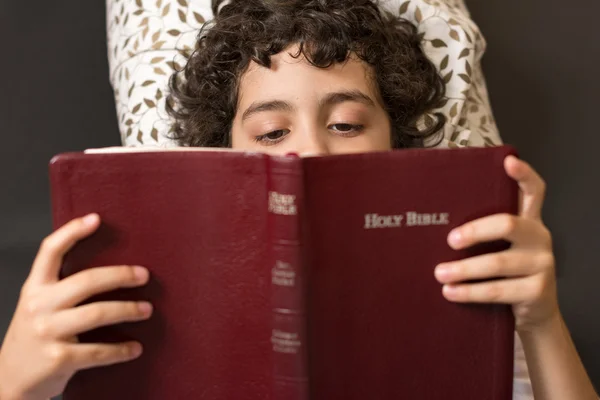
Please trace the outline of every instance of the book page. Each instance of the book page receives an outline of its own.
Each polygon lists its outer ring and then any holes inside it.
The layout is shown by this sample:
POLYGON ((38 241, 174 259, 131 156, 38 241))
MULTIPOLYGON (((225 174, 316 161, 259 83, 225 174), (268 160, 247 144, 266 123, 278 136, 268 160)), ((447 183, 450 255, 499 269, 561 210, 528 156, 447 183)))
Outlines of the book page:
MULTIPOLYGON (((114 146, 116 147, 96 148, 88 149, 84 150, 84 154, 118 154, 137 153, 160 152, 227 152, 251 154, 263 154, 265 152, 244 150, 237 150, 229 148, 218 148, 196 147, 172 147, 152 146, 130 147, 114 146)), ((322 155, 311 153, 295 154, 297 153, 289 153, 288 155, 295 155, 304 158, 315 158, 322 157, 322 155)))
POLYGON ((126 153, 135 153, 158 152, 234 152, 241 153, 242 151, 235 150, 228 148, 212 148, 190 147, 165 147, 155 146, 133 147, 123 147, 117 146, 115 147, 111 147, 91 149, 87 149, 83 152, 86 154, 103 154, 126 153))

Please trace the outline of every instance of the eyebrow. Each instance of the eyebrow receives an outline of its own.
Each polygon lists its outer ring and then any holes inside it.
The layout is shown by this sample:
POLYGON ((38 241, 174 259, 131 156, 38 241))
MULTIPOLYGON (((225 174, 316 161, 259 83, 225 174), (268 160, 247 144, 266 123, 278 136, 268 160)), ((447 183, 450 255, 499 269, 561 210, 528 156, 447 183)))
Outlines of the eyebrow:
POLYGON ((272 111, 284 111, 289 112, 294 110, 294 107, 289 103, 285 101, 279 100, 271 100, 273 101, 260 102, 256 102, 252 104, 247 108, 243 114, 242 121, 244 121, 249 118, 253 115, 258 113, 272 111))
MULTIPOLYGON (((344 91, 329 93, 319 102, 320 107, 336 105, 347 102, 355 102, 364 104, 371 107, 375 106, 375 102, 370 97, 359 90, 351 90, 347 91, 344 91)), ((290 112, 295 110, 294 106, 288 102, 281 100, 273 100, 269 101, 252 103, 244 112, 242 116, 242 121, 246 120, 255 114, 272 111, 279 111, 290 112)))
POLYGON ((370 97, 359 90, 348 90, 350 91, 345 91, 330 93, 321 100, 320 107, 329 106, 340 104, 346 102, 355 102, 364 104, 371 107, 375 106, 375 103, 370 97))

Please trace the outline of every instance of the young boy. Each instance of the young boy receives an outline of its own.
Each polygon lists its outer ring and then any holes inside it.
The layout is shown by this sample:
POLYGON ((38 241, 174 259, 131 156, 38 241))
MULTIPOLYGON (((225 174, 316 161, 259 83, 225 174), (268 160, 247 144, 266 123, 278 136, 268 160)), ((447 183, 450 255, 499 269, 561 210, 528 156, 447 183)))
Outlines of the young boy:
MULTIPOLYGON (((215 22, 199 36, 199 48, 181 74, 173 78, 169 110, 175 121, 175 137, 182 146, 210 146, 263 151, 274 154, 293 152, 320 155, 420 147, 436 140, 436 133, 445 122, 442 116, 431 126, 419 130, 416 121, 443 99, 443 82, 421 50, 414 26, 382 13, 371 0, 235 0, 227 6, 215 1, 215 22)), ((536 399, 597 399, 595 392, 578 357, 558 307, 551 236, 541 220, 545 184, 529 165, 512 157, 504 162, 507 174, 518 181, 523 193, 520 216, 497 215, 472 222, 452 232, 447 241, 455 249, 500 239, 512 241, 511 250, 437 266, 435 276, 442 285, 444 297, 453 302, 511 303, 527 358, 536 399), (462 281, 502 278, 469 285, 462 281)), ((119 266, 92 269, 59 281, 58 274, 64 254, 79 240, 93 233, 99 225, 99 216, 93 215, 70 222, 44 240, 23 289, 19 303, 0 352, 0 399, 44 399, 60 393, 77 370, 127 361, 140 356, 142 349, 138 343, 110 344, 77 344, 76 335, 95 327, 149 318, 153 308, 147 303, 97 303, 75 306, 93 295, 118 288, 145 285, 149 274, 143 267, 119 266)))

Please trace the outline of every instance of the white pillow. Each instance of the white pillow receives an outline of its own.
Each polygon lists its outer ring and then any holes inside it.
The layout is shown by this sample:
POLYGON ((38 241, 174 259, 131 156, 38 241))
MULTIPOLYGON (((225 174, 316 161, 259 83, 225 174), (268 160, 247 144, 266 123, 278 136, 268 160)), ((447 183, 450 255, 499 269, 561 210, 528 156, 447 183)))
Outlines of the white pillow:
MULTIPOLYGON (((182 67, 195 45, 198 31, 205 21, 212 19, 211 0, 107 0, 107 18, 108 50, 111 83, 114 89, 120 131, 123 145, 130 146, 154 145, 175 146, 166 136, 170 131, 170 121, 165 109, 165 100, 168 89, 168 81, 175 68, 182 67)), ((401 16, 415 23, 423 37, 424 50, 428 56, 438 67, 446 81, 448 101, 444 107, 437 111, 443 113, 449 118, 444 130, 444 139, 439 147, 457 147, 498 145, 501 141, 491 110, 486 86, 481 67, 481 60, 486 48, 486 42, 479 29, 471 18, 463 0, 385 0, 382 5, 385 9, 401 16)), ((430 117, 424 116, 421 123, 426 124, 431 121, 430 117)))

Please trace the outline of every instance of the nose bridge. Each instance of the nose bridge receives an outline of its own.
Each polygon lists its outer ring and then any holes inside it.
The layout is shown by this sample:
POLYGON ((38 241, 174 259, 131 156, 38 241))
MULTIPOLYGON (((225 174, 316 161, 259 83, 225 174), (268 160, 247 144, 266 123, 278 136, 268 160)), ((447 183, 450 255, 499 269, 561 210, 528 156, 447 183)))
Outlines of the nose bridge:
POLYGON ((300 154, 305 156, 314 155, 326 155, 330 153, 329 142, 329 133, 326 128, 323 128, 315 124, 308 124, 301 128, 301 132, 296 132, 298 139, 299 137, 300 142, 298 146, 300 154))

